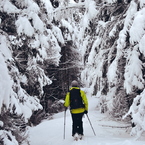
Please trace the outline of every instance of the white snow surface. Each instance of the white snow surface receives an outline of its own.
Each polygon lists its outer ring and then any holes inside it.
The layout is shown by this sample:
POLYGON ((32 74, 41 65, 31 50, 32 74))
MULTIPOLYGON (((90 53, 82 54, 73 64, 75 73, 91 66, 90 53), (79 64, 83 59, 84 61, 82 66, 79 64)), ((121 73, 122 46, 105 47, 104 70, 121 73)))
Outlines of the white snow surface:
POLYGON ((89 100, 89 104, 91 104, 91 106, 89 106, 89 111, 88 115, 91 121, 91 122, 96 134, 96 137, 94 134, 92 130, 89 122, 86 116, 86 114, 83 119, 84 131, 84 135, 83 140, 74 141, 71 135, 72 126, 72 122, 70 113, 71 112, 67 111, 66 116, 65 135, 65 139, 63 138, 64 132, 64 112, 54 115, 53 119, 51 120, 45 120, 40 124, 34 127, 29 128, 30 141, 30 145, 82 145, 145 145, 145 135, 144 135, 137 140, 136 140, 134 136, 130 136, 129 131, 131 129, 130 124, 125 123, 120 121, 121 122, 114 121, 112 120, 104 114, 102 114, 96 109, 97 99, 94 97, 90 97, 89 100))

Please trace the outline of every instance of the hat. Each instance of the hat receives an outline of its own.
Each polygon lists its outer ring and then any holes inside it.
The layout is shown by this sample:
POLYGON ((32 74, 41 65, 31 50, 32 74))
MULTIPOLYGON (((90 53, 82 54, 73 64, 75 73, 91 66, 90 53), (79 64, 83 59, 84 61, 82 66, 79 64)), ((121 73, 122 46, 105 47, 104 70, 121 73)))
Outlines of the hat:
POLYGON ((71 86, 74 87, 78 87, 79 85, 77 81, 75 79, 73 82, 72 80, 71 86))

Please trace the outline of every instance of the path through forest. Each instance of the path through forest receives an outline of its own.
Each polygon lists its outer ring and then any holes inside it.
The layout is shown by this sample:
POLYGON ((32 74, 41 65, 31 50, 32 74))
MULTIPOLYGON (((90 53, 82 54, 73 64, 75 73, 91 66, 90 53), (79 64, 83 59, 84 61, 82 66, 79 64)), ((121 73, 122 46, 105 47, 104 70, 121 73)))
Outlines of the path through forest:
POLYGON ((71 125, 72 127, 71 117, 69 111, 67 111, 66 123, 66 127, 65 140, 63 139, 64 127, 64 112, 54 115, 53 119, 51 120, 44 120, 42 123, 35 127, 30 128, 30 145, 137 145, 145 145, 145 136, 141 137, 139 140, 135 140, 135 137, 129 135, 130 127, 126 128, 126 126, 130 126, 130 124, 125 124, 122 122, 113 121, 108 118, 105 114, 101 114, 99 111, 95 110, 95 98, 90 98, 89 100, 89 104, 93 104, 89 108, 89 112, 88 114, 93 126, 96 133, 96 137, 94 135, 88 120, 86 116, 83 118, 84 126, 84 136, 83 140, 79 141, 73 141, 73 139, 71 135, 71 125))

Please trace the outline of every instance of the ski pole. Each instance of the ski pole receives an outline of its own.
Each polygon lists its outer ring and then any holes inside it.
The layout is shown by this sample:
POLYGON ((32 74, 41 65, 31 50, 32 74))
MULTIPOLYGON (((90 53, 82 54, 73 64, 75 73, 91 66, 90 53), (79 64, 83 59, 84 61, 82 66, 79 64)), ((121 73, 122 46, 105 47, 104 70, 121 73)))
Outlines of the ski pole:
POLYGON ((65 138, 65 130, 66 118, 66 109, 64 112, 64 140, 65 138))
POLYGON ((96 136, 96 134, 94 130, 91 122, 88 116, 88 114, 86 114, 86 115, 88 119, 92 129, 95 136, 96 136))

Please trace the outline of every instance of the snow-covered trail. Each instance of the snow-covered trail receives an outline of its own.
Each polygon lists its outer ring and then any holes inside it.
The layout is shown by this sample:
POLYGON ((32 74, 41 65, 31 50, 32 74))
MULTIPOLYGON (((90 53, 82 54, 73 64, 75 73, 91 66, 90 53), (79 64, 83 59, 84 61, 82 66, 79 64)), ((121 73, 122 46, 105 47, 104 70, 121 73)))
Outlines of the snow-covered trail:
MULTIPOLYGON (((30 145, 137 145, 145 145, 145 138, 142 137, 140 140, 135 140, 135 137, 131 137, 127 131, 127 128, 119 128, 124 126, 128 126, 128 124, 124 124, 120 122, 110 121, 104 114, 100 114, 100 112, 98 111, 94 111, 94 106, 92 105, 89 110, 88 114, 93 126, 96 133, 96 137, 94 135, 88 120, 86 116, 83 118, 84 128, 84 136, 83 140, 75 141, 74 142, 71 133, 72 124, 71 117, 69 111, 67 111, 66 118, 65 141, 63 138, 64 128, 64 113, 65 112, 56 114, 52 120, 46 120, 42 122, 42 123, 35 127, 30 128, 30 145), (117 126, 115 127, 109 127, 111 126, 117 126)), ((92 102, 92 104, 96 104, 94 102, 95 100, 93 99, 88 101, 90 102, 88 103, 92 102)))

